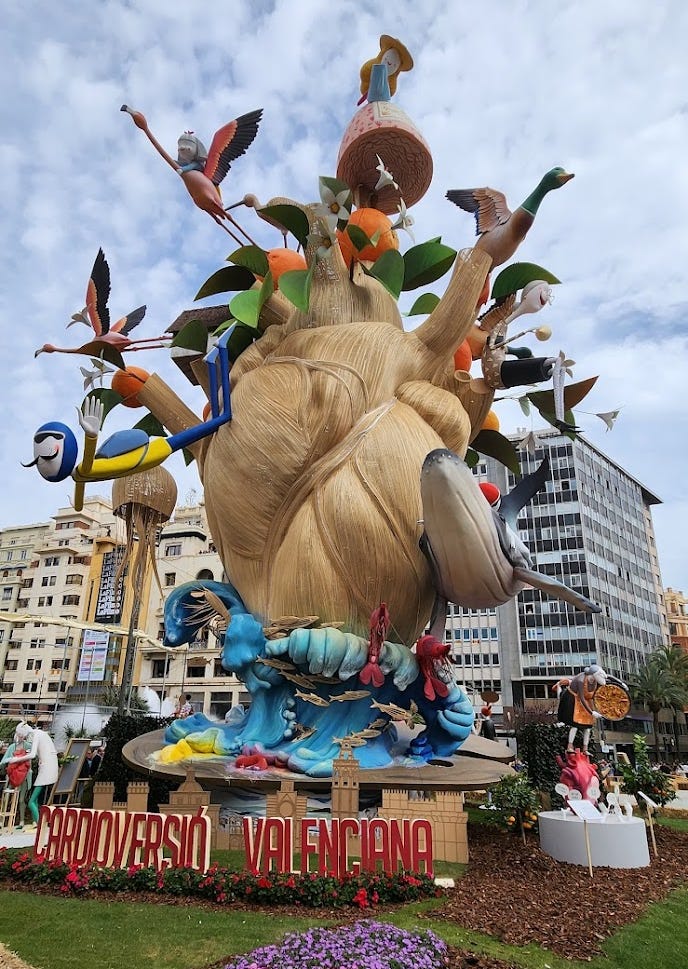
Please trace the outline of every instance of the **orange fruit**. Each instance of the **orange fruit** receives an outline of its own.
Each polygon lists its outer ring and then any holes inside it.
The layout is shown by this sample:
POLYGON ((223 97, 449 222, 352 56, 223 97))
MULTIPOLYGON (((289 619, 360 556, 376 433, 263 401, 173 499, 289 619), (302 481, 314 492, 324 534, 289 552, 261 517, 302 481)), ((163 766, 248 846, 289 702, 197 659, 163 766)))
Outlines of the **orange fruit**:
POLYGON ((457 349, 454 355, 454 366, 455 370, 466 371, 470 371, 473 357, 470 345, 467 338, 457 349))
POLYGON ((286 271, 299 270, 305 270, 308 268, 306 260, 303 255, 291 249, 285 248, 277 248, 267 251, 267 258, 273 281, 273 288, 277 290, 280 276, 286 271))
POLYGON ((113 390, 119 394, 123 398, 122 402, 124 406, 135 408, 143 406, 138 400, 137 395, 151 374, 142 368, 131 366, 121 370, 117 370, 113 377, 111 386, 113 390))
POLYGON ((485 419, 481 429, 486 430, 499 431, 500 427, 500 423, 498 418, 494 411, 490 410, 485 419))
POLYGON ((392 228, 392 224, 385 214, 374 208, 360 208, 353 212, 349 220, 349 225, 357 226, 371 239, 379 232, 379 238, 375 245, 366 245, 360 252, 356 249, 346 229, 336 233, 344 261, 350 268, 352 261, 368 261, 373 262, 384 252, 390 249, 399 250, 399 241, 396 231, 392 228))

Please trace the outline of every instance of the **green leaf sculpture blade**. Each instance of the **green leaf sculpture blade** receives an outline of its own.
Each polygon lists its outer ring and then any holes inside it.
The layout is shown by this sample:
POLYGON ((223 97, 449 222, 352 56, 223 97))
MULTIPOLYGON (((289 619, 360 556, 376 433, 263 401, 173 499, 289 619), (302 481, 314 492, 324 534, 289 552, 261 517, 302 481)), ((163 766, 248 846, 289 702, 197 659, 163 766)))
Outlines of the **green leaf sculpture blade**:
POLYGON ((237 294, 230 302, 229 307, 230 313, 240 322, 257 329, 260 308, 259 304, 260 300, 260 290, 254 289, 237 294))
POLYGON ((517 292, 529 283, 536 280, 542 280, 551 284, 559 284, 560 280, 550 272, 542 267, 532 263, 521 262, 510 265, 500 272, 493 282, 491 295, 492 299, 501 299, 517 292))
MULTIPOLYGON (((569 410, 579 404, 591 390, 599 378, 595 376, 575 383, 566 385, 563 394, 565 408, 569 410)), ((554 395, 552 390, 545 391, 533 391, 525 395, 543 416, 554 415, 555 411, 554 395)))
POLYGON ((309 270, 292 270, 285 272, 280 276, 278 286, 283 295, 293 303, 296 307, 304 312, 308 311, 309 305, 311 284, 313 276, 314 265, 309 270))
POLYGON ((260 209, 260 213, 265 215, 282 226, 293 235, 304 250, 307 244, 307 237, 310 230, 308 218, 303 210, 299 207, 287 204, 277 204, 270 206, 266 206, 260 209))
POLYGON ((208 340, 208 330, 205 324, 200 320, 196 319, 192 319, 176 334, 171 343, 171 347, 178 347, 205 354, 207 350, 208 340))
POLYGON ((481 454, 494 458, 502 463, 517 476, 521 476, 520 464, 517 451, 512 443, 500 432, 492 430, 481 430, 471 442, 472 447, 481 454))
POLYGON ((153 414, 148 413, 134 425, 135 428, 142 430, 151 437, 167 437, 167 432, 159 420, 153 414))
POLYGON ((108 388, 96 388, 86 395, 82 404, 82 413, 84 404, 88 399, 95 398, 103 404, 104 411, 103 414, 103 421, 112 409, 122 402, 122 396, 115 391, 108 388))
POLYGON ((410 310, 405 315, 409 317, 417 315, 427 314, 431 313, 440 301, 440 297, 433 293, 426 293, 417 298, 410 310))
POLYGON ((251 345, 260 335, 259 331, 242 323, 237 323, 233 332, 228 341, 227 346, 228 355, 231 363, 234 363, 245 349, 251 345))
POLYGON ((403 290, 408 291, 433 282, 443 276, 451 267, 456 257, 457 251, 439 242, 431 241, 414 246, 403 255, 405 270, 403 290))
POLYGON ((478 452, 471 448, 468 448, 465 455, 464 460, 468 468, 472 469, 477 466, 479 460, 479 456, 478 452))
POLYGON ((384 251, 370 268, 363 267, 366 274, 376 278, 396 300, 399 297, 404 277, 404 264, 402 255, 395 250, 384 251))
POLYGON ((267 256, 264 250, 258 246, 253 245, 249 246, 244 246, 235 251, 228 256, 228 261, 236 265, 247 269, 256 276, 264 277, 267 274, 269 267, 267 256))
POLYGON ((360 252, 368 246, 373 244, 371 240, 365 232, 358 226, 354 224, 348 224, 345 230, 357 251, 360 252))
POLYGON ((199 290, 193 300, 198 300, 222 293, 239 291, 249 289, 255 281, 254 273, 244 266, 232 265, 220 269, 210 276, 199 290))

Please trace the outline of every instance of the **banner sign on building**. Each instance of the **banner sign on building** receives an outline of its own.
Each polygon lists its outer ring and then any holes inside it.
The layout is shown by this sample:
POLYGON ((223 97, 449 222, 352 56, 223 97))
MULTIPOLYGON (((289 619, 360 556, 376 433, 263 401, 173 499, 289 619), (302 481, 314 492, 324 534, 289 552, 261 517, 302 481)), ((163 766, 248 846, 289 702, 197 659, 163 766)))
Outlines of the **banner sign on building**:
POLYGON ((116 578, 123 555, 123 547, 119 546, 112 551, 103 554, 100 582, 96 605, 95 622, 112 623, 117 623, 121 620, 122 604, 123 578, 116 582, 116 578))
POLYGON ((83 634, 83 639, 77 678, 78 681, 99 682, 104 681, 109 640, 110 634, 102 630, 86 629, 83 634))

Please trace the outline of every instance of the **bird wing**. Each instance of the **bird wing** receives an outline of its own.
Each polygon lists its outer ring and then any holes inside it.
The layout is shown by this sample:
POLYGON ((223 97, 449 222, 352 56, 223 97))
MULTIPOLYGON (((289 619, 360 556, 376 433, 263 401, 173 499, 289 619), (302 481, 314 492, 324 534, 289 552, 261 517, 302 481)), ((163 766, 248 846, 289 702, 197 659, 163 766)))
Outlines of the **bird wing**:
POLYGON ((119 320, 110 328, 111 332, 118 332, 126 336, 141 322, 146 312, 147 306, 143 305, 119 320))
POLYGON ((89 319, 96 336, 101 336, 108 332, 110 323, 109 312, 107 305, 110 292, 110 276, 109 267, 101 247, 96 257, 88 284, 86 295, 86 307, 89 319))
POLYGON ((451 190, 446 193, 446 198, 466 211, 473 213, 476 219, 476 234, 480 235, 491 230, 507 221, 511 215, 506 199, 503 193, 488 187, 462 190, 451 190))
POLYGON ((204 169, 204 174, 218 187, 228 171, 232 162, 246 151, 254 140, 262 114, 262 109, 257 109, 230 122, 217 131, 213 138, 204 169))

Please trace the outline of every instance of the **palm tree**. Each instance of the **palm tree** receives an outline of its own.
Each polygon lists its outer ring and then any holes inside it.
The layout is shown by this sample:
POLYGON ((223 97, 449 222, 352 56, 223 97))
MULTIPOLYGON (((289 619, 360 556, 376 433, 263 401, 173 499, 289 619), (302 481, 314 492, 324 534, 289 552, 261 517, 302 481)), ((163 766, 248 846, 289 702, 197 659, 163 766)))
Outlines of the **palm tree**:
POLYGON ((655 652, 654 656, 659 664, 664 668, 679 687, 683 690, 686 695, 683 700, 678 706, 672 704, 673 726, 676 756, 679 756, 679 738, 678 717, 679 713, 683 714, 688 696, 688 654, 677 643, 668 643, 655 652))
POLYGON ((629 686, 632 699, 641 704, 652 713, 655 743, 655 752, 657 763, 661 760, 659 745, 659 714, 662 709, 682 709, 688 702, 688 691, 684 685, 678 682, 669 670, 660 651, 650 656, 644 666, 630 679, 629 686))

